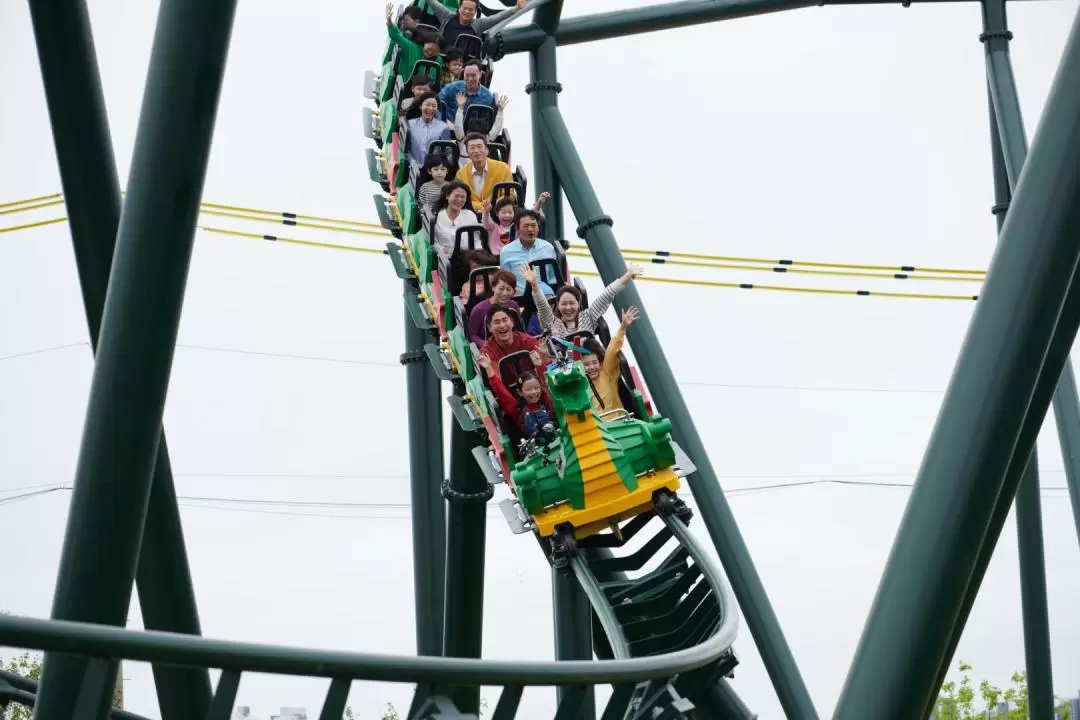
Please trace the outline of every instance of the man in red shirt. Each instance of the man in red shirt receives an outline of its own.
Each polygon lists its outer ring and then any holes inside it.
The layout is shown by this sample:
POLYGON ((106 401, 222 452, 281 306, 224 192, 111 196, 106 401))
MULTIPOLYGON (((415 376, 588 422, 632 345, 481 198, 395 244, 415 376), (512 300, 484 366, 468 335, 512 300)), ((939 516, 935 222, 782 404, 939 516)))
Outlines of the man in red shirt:
MULTIPOLYGON (((493 366, 497 368, 501 359, 509 354, 523 351, 530 352, 539 352, 546 365, 547 359, 546 354, 536 338, 520 331, 516 330, 512 311, 502 305, 492 304, 488 311, 486 321, 488 337, 480 352, 488 356, 493 366)), ((542 372, 543 368, 537 368, 542 372)))

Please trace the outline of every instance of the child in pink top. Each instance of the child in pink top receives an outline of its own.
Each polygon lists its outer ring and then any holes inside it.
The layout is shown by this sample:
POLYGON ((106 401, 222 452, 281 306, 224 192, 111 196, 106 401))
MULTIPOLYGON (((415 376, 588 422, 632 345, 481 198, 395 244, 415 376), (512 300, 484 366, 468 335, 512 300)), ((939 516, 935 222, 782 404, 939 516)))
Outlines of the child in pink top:
MULTIPOLYGON (((488 233, 489 241, 489 250, 497 256, 503 247, 511 242, 511 233, 516 215, 516 206, 513 200, 508 197, 504 197, 498 201, 493 211, 490 200, 484 202, 482 218, 482 223, 488 233)), ((549 192, 541 192, 533 208, 543 218, 542 206, 550 197, 549 192)))

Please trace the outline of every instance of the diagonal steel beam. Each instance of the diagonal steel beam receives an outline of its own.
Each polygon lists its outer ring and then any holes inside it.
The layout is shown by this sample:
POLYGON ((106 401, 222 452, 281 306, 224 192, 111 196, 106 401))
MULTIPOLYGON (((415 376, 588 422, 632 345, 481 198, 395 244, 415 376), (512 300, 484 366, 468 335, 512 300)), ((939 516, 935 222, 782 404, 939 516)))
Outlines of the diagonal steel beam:
POLYGON ((1026 463, 1034 443, 1034 433, 1020 438, 1025 424, 1045 418, 1050 396, 1034 397, 1042 377, 1059 378, 1066 357, 1049 355, 1056 334, 1076 334, 1076 316, 1059 319, 1080 258, 1080 98, 1080 14, 1075 20, 1029 159, 1024 166, 998 245, 870 614, 834 715, 838 719, 917 717, 931 703, 941 665, 948 662, 950 636, 958 620, 979 563, 981 547, 1001 503, 1011 504, 1021 475, 1009 467, 1015 456, 1026 463))
MULTIPOLYGON (((93 40, 85 0, 30 0, 29 4, 71 233, 91 345, 96 350, 121 209, 120 189, 93 40)), ((166 442, 162 433, 156 461, 136 580, 145 628, 198 635, 201 631, 166 442)), ((163 720, 181 720, 205 716, 212 693, 208 670, 154 665, 153 670, 163 720)))
MULTIPOLYGON (((629 306, 638 307, 642 312, 639 320, 631 327, 629 339, 636 358, 661 412, 673 422, 673 433, 697 466, 697 471, 687 481, 762 657, 780 701, 788 717, 813 720, 818 717, 733 514, 720 486, 714 469, 635 285, 631 283, 617 296, 614 304, 621 310, 629 306)), ((575 214, 581 223, 577 234, 585 239, 604 282, 609 284, 627 270, 611 227, 612 219, 604 214, 558 108, 550 107, 542 111, 542 136, 575 214)))
MULTIPOLYGON (((151 494, 152 473, 161 444, 161 423, 201 197, 237 0, 163 0, 160 6, 131 167, 129 192, 120 219, 113 262, 102 317, 97 353, 52 610, 52 618, 125 626, 151 494)), ((71 720, 88 663, 83 657, 46 652, 35 716, 38 720, 71 720)), ((101 707, 89 708, 92 717, 105 717, 109 697, 102 695, 101 707)), ((110 663, 105 682, 114 683, 115 663, 110 663)))

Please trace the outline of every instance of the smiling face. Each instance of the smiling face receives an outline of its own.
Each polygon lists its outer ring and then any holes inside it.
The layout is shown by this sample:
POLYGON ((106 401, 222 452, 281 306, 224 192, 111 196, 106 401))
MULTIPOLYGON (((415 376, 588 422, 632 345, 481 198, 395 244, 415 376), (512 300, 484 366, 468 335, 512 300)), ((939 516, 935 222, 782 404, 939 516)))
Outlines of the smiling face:
POLYGON ((512 224, 515 213, 515 209, 513 205, 504 205, 498 210, 497 214, 500 224, 504 226, 508 226, 512 224))
POLYGON ((501 280, 496 282, 492 289, 492 303, 501 305, 506 304, 514 295, 516 288, 501 280))
POLYGON ((540 381, 536 378, 528 378, 521 383, 520 388, 522 396, 526 402, 531 405, 538 404, 542 394, 542 387, 540 381))
POLYGON ((469 141, 467 145, 467 153, 474 166, 478 167, 482 167, 486 160, 487 154, 486 142, 482 138, 477 138, 469 141))
POLYGON ((436 98, 428 98, 423 101, 421 105, 421 117, 426 121, 432 121, 438 109, 438 102, 436 98))
POLYGON ((460 211, 464 206, 467 200, 467 195, 465 190, 459 187, 452 190, 447 201, 450 208, 456 211, 460 211))
POLYGON ((413 97, 414 99, 431 92, 431 85, 420 84, 418 85, 414 85, 412 89, 413 97))
POLYGON ((513 339, 513 331, 514 327, 513 322, 509 315, 503 311, 498 311, 490 318, 489 335, 495 339, 497 343, 503 346, 509 346, 513 339))
POLYGON ((459 7, 459 19, 462 24, 469 25, 475 20, 477 13, 477 4, 475 0, 461 0, 459 7))
POLYGON ((569 292, 562 292, 557 301, 556 310, 560 318, 565 321, 573 321, 577 319, 580 310, 580 306, 576 298, 569 292))
POLYGON ((593 354, 583 355, 581 362, 588 377, 592 380, 596 380, 600 376, 601 364, 597 355, 593 354))
POLYGON ((475 92, 479 89, 481 73, 479 67, 475 65, 470 65, 463 70, 463 79, 465 82, 466 89, 470 92, 475 92))

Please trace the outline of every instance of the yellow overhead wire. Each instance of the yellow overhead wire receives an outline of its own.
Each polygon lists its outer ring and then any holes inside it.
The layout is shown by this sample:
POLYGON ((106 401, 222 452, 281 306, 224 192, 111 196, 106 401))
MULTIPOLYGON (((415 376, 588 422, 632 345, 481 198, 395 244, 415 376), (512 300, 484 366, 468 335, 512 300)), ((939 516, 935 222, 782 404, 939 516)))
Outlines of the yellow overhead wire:
MULTIPOLYGON (((977 301, 976 295, 960 295, 835 289, 788 287, 782 286, 655 277, 642 274, 636 281, 732 289, 749 289, 831 295, 888 297, 892 298, 977 301)), ((200 225, 198 229, 218 234, 325 249, 332 249, 367 254, 387 255, 386 249, 360 247, 280 236, 246 232, 200 225)), ((20 226, 0 228, 0 234, 49 225, 67 221, 66 216, 20 226)), ((574 274, 589 277, 600 277, 598 272, 577 270, 574 274)), ((373 233, 356 231, 360 234, 373 234, 381 236, 389 236, 386 232, 373 233)))
POLYGON ((21 225, 5 227, 0 227, 0 234, 15 232, 16 231, 30 229, 55 224, 67 221, 67 216, 58 218, 21 225))
POLYGON ((260 222, 264 222, 289 226, 303 227, 362 235, 370 235, 391 238, 391 234, 379 225, 374 226, 377 230, 368 228, 342 227, 302 221, 278 217, 264 217, 253 215, 230 213, 213 210, 202 210, 201 214, 260 222))
POLYGON ((872 270, 902 272, 927 272, 945 274, 970 275, 985 276, 986 270, 975 270, 913 266, 899 266, 807 261, 797 261, 785 259, 773 259, 742 257, 680 252, 625 248, 620 249, 625 254, 646 254, 661 258, 675 257, 724 262, 747 262, 786 266, 831 267, 859 270, 872 270))
MULTIPOLYGON (((973 277, 938 278, 931 275, 894 279, 954 279, 958 281, 971 281, 985 276, 986 270, 928 267, 909 265, 883 265, 791 260, 782 258, 762 258, 631 248, 620 248, 623 254, 629 256, 641 255, 649 258, 627 258, 641 262, 649 261, 658 264, 687 264, 681 261, 708 261, 717 265, 689 265, 699 267, 715 267, 719 269, 740 269, 775 272, 795 272, 795 268, 837 268, 850 271, 873 271, 910 274, 914 272, 973 277), (773 266, 784 269, 725 266, 724 263, 744 263, 773 266)), ((204 213, 239 219, 278 221, 283 224, 359 234, 384 235, 383 227, 376 223, 214 203, 206 202, 201 204, 204 213), (257 218, 223 214, 223 210, 271 217, 257 218), (328 225, 324 223, 351 227, 353 230, 328 225), (367 233, 360 229, 370 229, 367 233)), ((23 205, 62 198, 62 193, 55 194, 0 204, 0 210, 23 205)), ((60 202, 30 207, 20 207, 0 214, 46 207, 60 202)), ((814 274, 844 275, 839 272, 819 272, 814 274)), ((854 277, 885 277, 872 275, 850 275, 854 277)))
POLYGON ((6 209, 0 209, 0 215, 5 215, 40 209, 61 205, 65 202, 61 199, 57 199, 46 202, 42 202, 24 207, 17 207, 6 209))
POLYGON ((35 203, 47 200, 57 199, 62 197, 62 193, 53 193, 53 194, 14 201, 12 201, 0 204, 0 209, 4 209, 26 204, 35 203))

